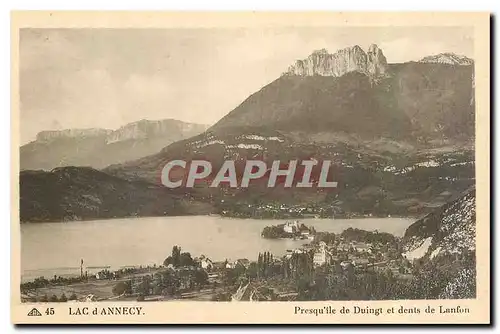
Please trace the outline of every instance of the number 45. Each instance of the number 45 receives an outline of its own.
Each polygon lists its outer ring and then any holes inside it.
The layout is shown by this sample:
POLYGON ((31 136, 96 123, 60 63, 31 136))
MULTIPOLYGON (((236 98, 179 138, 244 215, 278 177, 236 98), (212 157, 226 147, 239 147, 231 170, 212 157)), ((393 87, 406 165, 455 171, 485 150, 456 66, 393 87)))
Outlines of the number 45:
POLYGON ((47 308, 45 312, 46 315, 54 315, 55 311, 54 312, 54 308, 47 308))

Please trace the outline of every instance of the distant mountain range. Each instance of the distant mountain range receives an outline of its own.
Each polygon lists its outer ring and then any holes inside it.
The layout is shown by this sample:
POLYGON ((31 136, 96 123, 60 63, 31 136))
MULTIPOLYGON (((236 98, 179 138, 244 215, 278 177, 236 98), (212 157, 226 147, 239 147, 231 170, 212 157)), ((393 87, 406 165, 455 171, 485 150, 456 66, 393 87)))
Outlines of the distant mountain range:
MULTIPOLYGON (((236 189, 199 187, 179 190, 176 194, 193 203, 204 203, 196 213, 224 213, 237 216, 260 216, 259 207, 266 203, 285 203, 301 207, 312 206, 333 209, 337 215, 386 215, 415 216, 432 211, 475 183, 474 142, 474 68, 467 64, 451 64, 440 61, 439 55, 425 61, 389 65, 381 49, 373 44, 366 53, 358 45, 330 54, 325 50, 313 52, 307 59, 297 61, 281 76, 252 95, 205 132, 202 125, 180 138, 169 137, 174 142, 167 146, 165 137, 158 136, 158 145, 136 150, 145 140, 138 125, 122 130, 123 135, 97 131, 98 144, 81 147, 78 140, 53 134, 57 154, 59 165, 69 164, 82 165, 78 159, 93 161, 93 166, 104 169, 92 172, 112 176, 109 186, 119 180, 157 187, 161 170, 168 160, 202 158, 211 161, 216 171, 227 158, 238 162, 253 159, 290 161, 313 158, 335 161, 334 172, 340 186, 327 192, 305 189, 268 188, 258 182, 245 189, 236 189), (120 155, 107 149, 115 146, 120 155)), ((43 211, 47 205, 56 206, 61 199, 63 188, 54 188, 52 201, 26 193, 34 179, 28 172, 21 175, 21 198, 29 198, 30 217, 37 217, 36 210, 43 211)), ((44 134, 41 140, 21 149, 21 167, 39 164, 50 151, 44 134)), ((139 215, 158 215, 156 207, 131 208, 139 215)), ((93 182, 87 171, 82 170, 88 183, 93 182)), ((71 177, 63 187, 73 187, 71 177)), ((49 173, 42 177, 48 180, 54 177, 49 173)), ((73 170, 71 175, 78 175, 78 168, 73 170)), ((126 205, 117 199, 116 205, 126 205)), ((115 209, 118 216, 124 213, 115 209)), ((173 211, 159 209, 169 214, 173 211)))
POLYGON ((20 160, 21 170, 50 170, 57 167, 68 166, 89 166, 95 168, 102 168, 112 164, 121 163, 155 153, 172 143, 198 134, 206 130, 208 126, 199 124, 187 123, 171 119, 154 121, 146 120, 130 123, 115 130, 94 128, 88 129, 71 129, 56 131, 43 131, 38 134, 36 140, 20 147, 20 160))

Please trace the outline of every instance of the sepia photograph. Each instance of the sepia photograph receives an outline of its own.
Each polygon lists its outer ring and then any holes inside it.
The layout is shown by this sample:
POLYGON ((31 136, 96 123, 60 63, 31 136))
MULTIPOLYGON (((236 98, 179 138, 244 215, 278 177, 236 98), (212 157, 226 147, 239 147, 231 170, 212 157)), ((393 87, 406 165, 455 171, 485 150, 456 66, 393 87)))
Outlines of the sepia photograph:
MULTIPOLYGON (((476 250, 479 224, 489 229, 489 218, 479 222, 476 215, 476 179, 488 176, 483 163, 480 177, 477 165, 480 132, 489 133, 489 123, 478 124, 478 114, 489 115, 489 108, 478 110, 477 81, 478 52, 474 23, 464 20, 463 24, 369 24, 319 25, 313 24, 185 25, 139 27, 21 26, 17 31, 18 110, 13 110, 18 125, 16 173, 18 216, 13 224, 19 232, 17 302, 27 305, 33 318, 50 316, 48 305, 65 306, 64 316, 88 316, 93 306, 99 315, 139 316, 143 307, 171 302, 189 302, 184 307, 251 302, 289 302, 290 315, 335 313, 328 302, 392 301, 394 314, 423 315, 424 309, 402 301, 451 301, 433 306, 441 316, 468 316, 474 311, 459 302, 478 299, 478 269, 476 250), (304 302, 324 302, 313 308, 304 302)), ((365 304, 350 304, 351 315, 378 317, 386 308, 365 304)))

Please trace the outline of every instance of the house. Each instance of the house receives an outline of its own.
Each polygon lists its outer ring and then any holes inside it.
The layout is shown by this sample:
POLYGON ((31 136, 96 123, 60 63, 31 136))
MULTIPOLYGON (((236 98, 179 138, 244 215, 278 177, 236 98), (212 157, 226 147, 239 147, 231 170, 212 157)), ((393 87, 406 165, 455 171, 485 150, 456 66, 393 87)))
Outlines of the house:
POLYGON ((204 257, 200 259, 200 262, 201 268, 208 270, 211 270, 214 266, 213 262, 208 258, 204 257))
POLYGON ((361 242, 354 242, 352 245, 354 249, 355 250, 359 252, 368 252, 369 249, 370 251, 371 246, 372 245, 361 242))
POLYGON ((284 226, 283 228, 284 232, 291 233, 293 233, 299 229, 299 226, 298 221, 292 221, 294 222, 288 221, 287 221, 284 226))
POLYGON ((225 268, 226 268, 226 262, 224 261, 219 261, 217 262, 213 262, 212 267, 213 270, 221 270, 225 268))
POLYGON ((322 241, 321 241, 318 248, 315 252, 313 258, 313 262, 315 266, 319 266, 332 263, 331 262, 331 255, 328 251, 326 245, 327 244, 322 241))
POLYGON ((351 249, 351 245, 348 243, 344 242, 340 242, 337 247, 338 250, 341 251, 347 252, 348 251, 351 249))
POLYGON ((354 262, 352 262, 354 266, 360 266, 367 265, 369 264, 369 260, 366 258, 358 258, 354 260, 352 261, 354 262))

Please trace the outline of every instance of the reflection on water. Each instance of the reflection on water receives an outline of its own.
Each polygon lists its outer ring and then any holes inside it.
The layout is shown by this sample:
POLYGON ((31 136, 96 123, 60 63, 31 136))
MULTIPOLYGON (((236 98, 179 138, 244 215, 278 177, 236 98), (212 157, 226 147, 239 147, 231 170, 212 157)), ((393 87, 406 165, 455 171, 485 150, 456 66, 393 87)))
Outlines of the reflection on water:
MULTIPOLYGON (((279 224, 285 222, 280 220, 234 219, 211 216, 190 216, 186 217, 160 217, 106 220, 62 223, 37 223, 21 225, 21 265, 23 280, 41 276, 50 277, 56 274, 62 276, 71 276, 78 275, 80 271, 80 262, 82 258, 89 273, 96 272, 105 268, 113 269, 125 266, 161 264, 170 253, 173 246, 177 244, 194 256, 205 255, 214 260, 235 260, 241 258, 256 259, 259 252, 268 251, 277 256, 283 255, 288 250, 309 242, 305 240, 270 240, 261 238, 260 233, 265 226, 279 224)), ((339 233, 349 227, 387 232, 401 237, 413 220, 400 218, 368 218, 364 219, 304 219, 300 221, 318 230, 339 233)))

